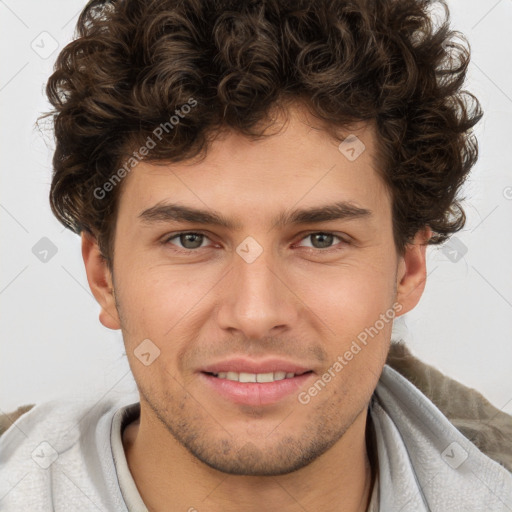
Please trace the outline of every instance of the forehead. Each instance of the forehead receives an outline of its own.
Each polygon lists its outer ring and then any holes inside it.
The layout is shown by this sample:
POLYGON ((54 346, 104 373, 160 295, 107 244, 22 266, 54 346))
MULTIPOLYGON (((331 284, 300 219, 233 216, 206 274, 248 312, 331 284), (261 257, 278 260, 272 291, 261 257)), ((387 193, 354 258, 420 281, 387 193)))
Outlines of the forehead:
MULTIPOLYGON (((212 142, 204 159, 192 159, 188 161, 168 164, 140 162, 125 179, 119 205, 119 215, 128 214, 135 219, 143 211, 159 203, 169 202, 186 204, 204 210, 215 210, 254 220, 268 213, 279 214, 282 222, 285 217, 282 212, 296 206, 309 206, 338 202, 349 202, 360 208, 383 210, 389 207, 388 191, 379 174, 376 139, 373 125, 360 123, 340 133, 341 143, 326 132, 320 125, 298 109, 291 111, 286 123, 266 138, 253 140, 235 131, 227 131, 212 142)), ((239 219, 238 227, 244 224, 239 219)))

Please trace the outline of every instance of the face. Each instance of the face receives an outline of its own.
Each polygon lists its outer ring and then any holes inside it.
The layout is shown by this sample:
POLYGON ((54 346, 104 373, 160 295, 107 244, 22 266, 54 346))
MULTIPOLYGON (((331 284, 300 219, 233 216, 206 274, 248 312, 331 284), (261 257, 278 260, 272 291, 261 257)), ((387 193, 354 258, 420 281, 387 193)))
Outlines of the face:
POLYGON ((400 281, 406 273, 403 259, 397 255, 392 235, 391 198, 375 168, 376 139, 371 127, 361 125, 354 133, 366 148, 355 160, 350 149, 343 154, 334 140, 297 109, 291 111, 285 130, 264 140, 251 141, 232 131, 213 143, 205 160, 166 165, 139 164, 125 179, 119 205, 114 246, 113 284, 116 305, 102 299, 104 325, 122 329, 127 356, 141 395, 141 413, 207 465, 227 473, 250 475, 276 475, 302 468, 334 446, 366 408, 386 359, 394 314, 407 309, 400 291, 400 281), (201 210, 212 215, 210 219, 187 213, 182 209, 201 210))

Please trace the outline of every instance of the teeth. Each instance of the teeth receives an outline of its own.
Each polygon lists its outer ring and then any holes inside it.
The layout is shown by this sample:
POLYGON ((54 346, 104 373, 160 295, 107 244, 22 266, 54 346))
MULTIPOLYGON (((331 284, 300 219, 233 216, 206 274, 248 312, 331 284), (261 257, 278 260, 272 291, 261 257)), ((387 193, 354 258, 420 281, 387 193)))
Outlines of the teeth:
POLYGON ((256 382, 257 380, 257 374, 254 374, 242 372, 239 375, 239 382, 256 382))
POLYGON ((257 373, 259 374, 243 372, 238 373, 229 371, 231 372, 220 372, 215 375, 219 378, 234 381, 238 381, 242 383, 265 383, 272 382, 285 379, 286 378, 292 378, 296 375, 293 373, 280 371, 265 373, 257 373))
POLYGON ((270 373, 264 373, 256 374, 256 378, 257 382, 272 382, 274 379, 274 375, 271 371, 270 373))

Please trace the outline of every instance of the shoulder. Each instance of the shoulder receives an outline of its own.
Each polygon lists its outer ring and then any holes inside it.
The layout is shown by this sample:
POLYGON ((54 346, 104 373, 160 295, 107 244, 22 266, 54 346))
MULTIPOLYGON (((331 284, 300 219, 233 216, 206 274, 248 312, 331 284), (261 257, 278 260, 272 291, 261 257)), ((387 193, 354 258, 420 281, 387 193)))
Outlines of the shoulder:
POLYGON ((480 393, 445 375, 434 367, 423 362, 411 354, 405 344, 393 342, 391 346, 386 363, 409 381, 423 393, 463 435, 476 445, 479 449, 489 457, 512 471, 512 417, 495 407, 480 393))
POLYGON ((0 472, 19 465, 23 466, 32 464, 35 454, 42 453, 41 448, 55 455, 67 452, 80 452, 85 446, 92 448, 101 440, 107 442, 115 412, 125 404, 127 398, 99 398, 92 395, 80 398, 68 397, 20 407, 14 412, 4 415, 2 429, 4 430, 0 438, 0 450, 2 457, 0 464, 0 472))
POLYGON ((32 404, 20 406, 15 411, 4 413, 0 419, 0 442, 20 431, 29 436, 33 433, 47 431, 48 435, 57 437, 71 426, 80 426, 80 430, 91 421, 95 421, 118 405, 114 400, 100 399, 91 396, 81 399, 76 399, 67 397, 60 399, 46 401, 36 405, 32 404))
POLYGON ((120 397, 89 397, 81 399, 65 398, 22 407, 4 417, 4 431, 0 438, 0 496, 4 496, 1 504, 8 510, 29 510, 36 512, 50 509, 55 501, 77 504, 74 510, 90 510, 90 502, 80 489, 88 489, 87 495, 105 503, 105 510, 126 510, 118 487, 114 463, 111 452, 111 432, 113 420, 117 411, 130 403, 135 397, 130 394, 120 397))
POLYGON ((31 410, 34 406, 34 404, 30 404, 28 405, 23 405, 19 407, 14 411, 7 413, 3 413, 0 417, 0 436, 19 418, 25 413, 31 410))

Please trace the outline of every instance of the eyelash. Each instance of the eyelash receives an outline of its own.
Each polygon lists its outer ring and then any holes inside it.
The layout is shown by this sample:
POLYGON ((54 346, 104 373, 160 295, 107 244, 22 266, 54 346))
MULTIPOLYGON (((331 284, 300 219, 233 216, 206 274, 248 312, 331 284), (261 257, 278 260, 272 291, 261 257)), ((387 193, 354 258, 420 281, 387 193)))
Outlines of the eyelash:
MULTIPOLYGON (((191 234, 204 236, 204 237, 209 239, 208 235, 200 231, 184 231, 182 232, 173 233, 165 237, 161 244, 168 245, 173 239, 178 238, 182 235, 186 235, 191 234)), ((298 241, 300 242, 309 237, 316 234, 331 235, 340 240, 342 245, 349 245, 350 242, 333 232, 323 231, 314 231, 306 234, 298 241)), ((326 253, 330 253, 344 249, 342 247, 336 248, 334 247, 322 249, 311 247, 304 247, 309 250, 308 252, 326 253)), ((171 249, 174 251, 181 254, 190 254, 208 247, 200 247, 193 249, 171 249)))

